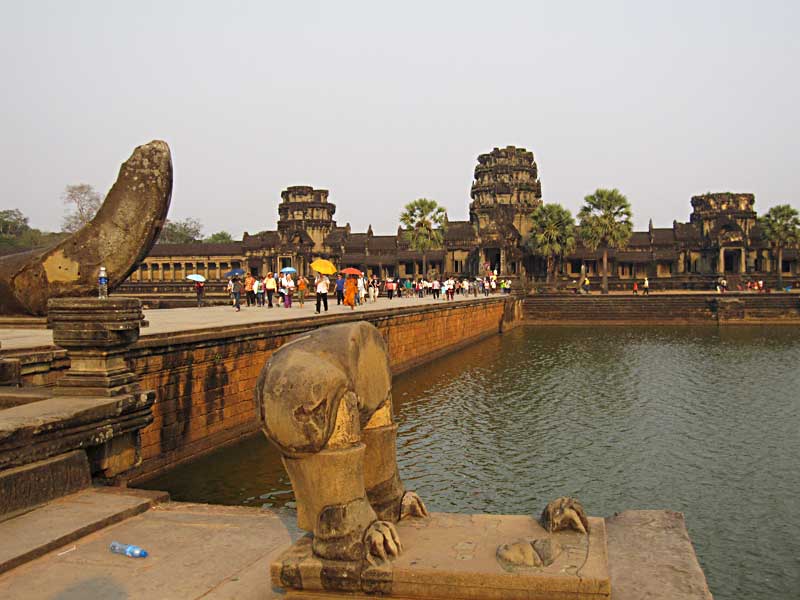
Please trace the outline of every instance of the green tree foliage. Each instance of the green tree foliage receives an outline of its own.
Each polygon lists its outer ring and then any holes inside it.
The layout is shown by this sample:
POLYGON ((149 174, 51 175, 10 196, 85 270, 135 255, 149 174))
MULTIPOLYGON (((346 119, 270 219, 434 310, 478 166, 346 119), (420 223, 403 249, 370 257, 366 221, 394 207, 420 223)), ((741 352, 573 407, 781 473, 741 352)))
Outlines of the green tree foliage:
POLYGON ((608 248, 624 248, 632 235, 632 213, 630 204, 625 196, 618 190, 597 189, 593 194, 587 195, 584 199, 584 204, 578 215, 580 223, 580 236, 585 246, 593 251, 600 247, 603 251, 602 293, 608 294, 608 248))
POLYGON ((427 274, 427 252, 436 247, 442 247, 444 240, 444 231, 446 220, 446 212, 444 208, 438 205, 436 201, 424 198, 420 198, 407 204, 400 216, 400 223, 404 229, 403 234, 412 249, 422 253, 423 257, 423 275, 427 274))
POLYGON ((100 196, 91 185, 83 183, 81 184, 67 186, 62 196, 62 200, 67 207, 67 211, 62 221, 62 231, 72 233, 78 230, 90 221, 95 215, 102 204, 102 200, 100 196))
POLYGON ((552 282, 556 261, 562 260, 565 255, 575 250, 576 244, 576 232, 574 218, 569 210, 558 204, 542 204, 531 215, 533 227, 526 241, 526 246, 535 254, 547 259, 547 283, 549 286, 552 282))
POLYGON ((19 209, 0 210, 0 235, 7 236, 17 236, 29 229, 28 220, 19 209))
POLYGON ((158 239, 156 243, 163 243, 182 244, 199 242, 202 238, 202 225, 197 219, 191 218, 187 218, 180 221, 172 221, 167 219, 158 239))
POLYGON ((214 233, 204 240, 202 240, 206 243, 228 243, 233 241, 231 234, 226 231, 221 231, 214 233))
POLYGON ((782 264, 784 248, 800 244, 800 216, 797 210, 787 204, 774 206, 762 217, 761 222, 765 237, 777 253, 777 260, 778 286, 783 289, 782 264))
POLYGON ((43 232, 29 226, 28 218, 18 209, 0 210, 0 254, 8 254, 27 250, 52 244, 62 238, 62 234, 43 232))

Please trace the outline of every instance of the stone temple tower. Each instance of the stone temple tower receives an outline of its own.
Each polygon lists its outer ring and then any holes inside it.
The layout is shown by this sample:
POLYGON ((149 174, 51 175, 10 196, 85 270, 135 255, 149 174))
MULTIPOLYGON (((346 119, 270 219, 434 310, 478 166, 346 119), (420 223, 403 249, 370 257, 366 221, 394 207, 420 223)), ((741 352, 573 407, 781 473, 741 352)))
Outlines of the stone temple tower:
POLYGON ((494 148, 490 153, 479 155, 471 191, 470 220, 477 229, 480 240, 481 264, 504 275, 521 275, 523 267, 520 245, 531 229, 529 214, 541 204, 541 186, 533 153, 523 148, 509 146, 502 149, 494 148))
POLYGON ((291 237, 294 232, 304 232, 313 240, 315 252, 321 252, 327 235, 336 224, 333 218, 336 206, 328 201, 329 190, 315 189, 309 186, 292 186, 281 192, 282 200, 278 208, 279 215, 278 230, 285 238, 291 237))

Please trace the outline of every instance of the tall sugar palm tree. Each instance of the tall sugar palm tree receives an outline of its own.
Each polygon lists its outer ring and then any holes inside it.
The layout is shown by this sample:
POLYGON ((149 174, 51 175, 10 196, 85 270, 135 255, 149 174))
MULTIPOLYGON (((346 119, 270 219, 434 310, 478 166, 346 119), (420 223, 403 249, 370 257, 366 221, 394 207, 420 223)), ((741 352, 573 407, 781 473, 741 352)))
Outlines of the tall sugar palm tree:
POLYGON ((420 198, 407 204, 400 216, 400 222, 404 229, 404 235, 412 249, 422 253, 423 257, 423 275, 427 274, 427 254, 431 249, 443 246, 444 240, 444 230, 446 222, 446 212, 444 208, 438 205, 436 201, 424 198, 420 198))
POLYGON ((787 204, 774 206, 762 218, 761 222, 765 236, 777 253, 777 263, 778 287, 782 289, 783 285, 782 269, 783 251, 785 247, 800 244, 800 216, 797 210, 787 204))
POLYGON ((584 204, 578 215, 580 222, 580 236, 584 244, 593 251, 601 247, 603 251, 602 294, 608 294, 608 248, 624 248, 632 235, 632 213, 630 204, 625 196, 618 190, 597 189, 593 194, 587 195, 584 199, 584 204))
POLYGON ((556 261, 562 259, 567 254, 575 250, 576 244, 576 234, 574 218, 569 210, 558 204, 543 204, 535 209, 531 216, 533 227, 526 241, 528 248, 535 254, 546 258, 547 264, 547 286, 552 284, 556 261))

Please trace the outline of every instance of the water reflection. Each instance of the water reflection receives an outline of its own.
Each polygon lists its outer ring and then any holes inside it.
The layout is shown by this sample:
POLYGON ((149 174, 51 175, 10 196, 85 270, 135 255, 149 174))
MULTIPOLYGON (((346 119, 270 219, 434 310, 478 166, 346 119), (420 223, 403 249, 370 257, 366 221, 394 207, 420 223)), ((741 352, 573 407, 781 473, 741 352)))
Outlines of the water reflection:
MULTIPOLYGON (((795 598, 800 579, 800 479, 796 465, 800 440, 800 343, 797 328, 699 328, 554 327, 522 329, 494 337, 405 374, 394 380, 394 400, 400 428, 398 458, 406 486, 419 492, 432 510, 537 514, 546 502, 559 495, 577 495, 592 514, 605 515, 628 508, 670 508, 684 513, 715 598, 795 598)), ((147 487, 167 489, 175 499, 235 504, 283 506, 292 500, 290 487, 276 452, 260 435, 220 451, 150 482, 147 487)))

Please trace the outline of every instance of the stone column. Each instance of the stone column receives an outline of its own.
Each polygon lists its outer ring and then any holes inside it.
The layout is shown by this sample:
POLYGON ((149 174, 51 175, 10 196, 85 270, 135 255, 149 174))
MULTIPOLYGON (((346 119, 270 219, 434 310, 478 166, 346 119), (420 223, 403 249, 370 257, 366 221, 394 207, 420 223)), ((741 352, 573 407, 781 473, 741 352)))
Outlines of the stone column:
POLYGON ((498 275, 506 275, 506 254, 505 250, 502 246, 500 249, 500 262, 499 271, 498 275))
POLYGON ((746 273, 746 254, 744 248, 741 248, 740 253, 740 259, 739 272, 743 274, 746 273))
POLYGON ((717 269, 717 273, 720 274, 724 274, 724 248, 720 248, 719 251, 719 255, 717 269))
POLYGON ((125 355, 127 349, 137 341, 143 316, 140 300, 132 298, 55 298, 48 301, 48 328, 52 329, 54 343, 66 349, 70 360, 70 368, 61 379, 56 382, 55 391, 56 395, 83 396, 114 396, 139 392, 138 379, 129 369, 125 355))

